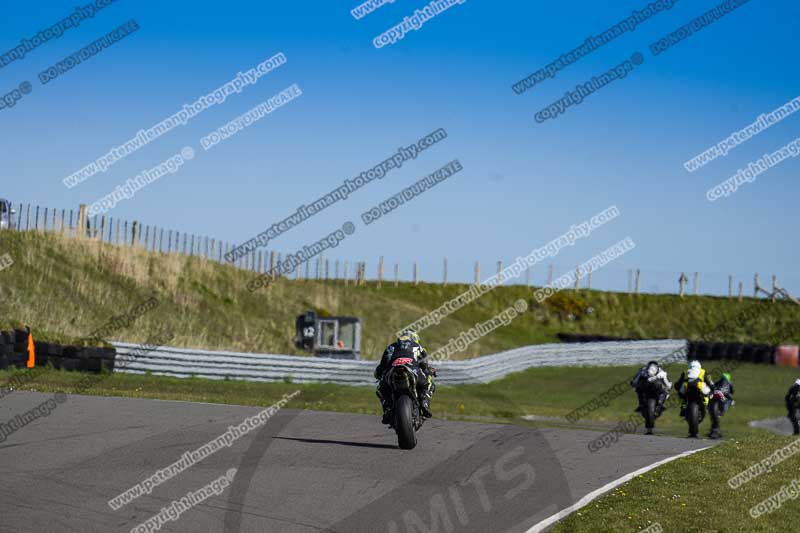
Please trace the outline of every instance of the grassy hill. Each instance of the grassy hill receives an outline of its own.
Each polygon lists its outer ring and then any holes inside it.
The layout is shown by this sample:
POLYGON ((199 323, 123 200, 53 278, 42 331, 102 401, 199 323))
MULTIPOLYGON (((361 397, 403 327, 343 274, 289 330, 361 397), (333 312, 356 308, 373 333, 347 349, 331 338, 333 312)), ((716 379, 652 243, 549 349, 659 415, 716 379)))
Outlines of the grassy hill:
MULTIPOLYGON (((109 339, 142 343, 166 328, 175 335, 170 345, 255 352, 298 353, 292 343, 295 316, 311 308, 323 313, 360 316, 363 322, 363 358, 375 358, 398 330, 467 289, 464 284, 385 284, 379 289, 373 281, 357 288, 339 281, 299 281, 284 279, 254 294, 245 287, 254 274, 198 258, 146 252, 142 250, 63 238, 57 235, 0 231, 0 255, 10 253, 15 265, 0 272, 0 329, 29 323, 37 340, 65 341, 88 336, 116 315, 129 312, 137 304, 155 295, 159 306, 138 318, 131 326, 114 332, 109 339)), ((758 306, 757 318, 748 324, 737 324, 713 340, 751 342, 800 342, 800 306, 787 302, 770 302, 748 298, 741 301, 709 296, 631 295, 598 291, 562 291, 540 305, 534 305, 531 288, 511 286, 498 288, 421 333, 430 352, 477 323, 487 320, 523 297, 531 304, 528 312, 476 342, 456 358, 472 357, 523 345, 557 341, 557 332, 579 332, 637 338, 696 338, 743 311, 758 306)))

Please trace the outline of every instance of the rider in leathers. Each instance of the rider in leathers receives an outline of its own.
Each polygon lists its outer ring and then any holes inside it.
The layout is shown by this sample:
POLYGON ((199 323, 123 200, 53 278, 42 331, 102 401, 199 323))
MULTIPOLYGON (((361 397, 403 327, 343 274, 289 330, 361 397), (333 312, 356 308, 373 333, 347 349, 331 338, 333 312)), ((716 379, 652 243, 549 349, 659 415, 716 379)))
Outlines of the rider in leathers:
POLYGON ((630 382, 631 386, 636 390, 638 397, 639 404, 635 411, 640 412, 644 409, 646 399, 645 394, 646 385, 650 383, 655 384, 660 391, 657 401, 657 409, 656 416, 660 416, 663 406, 669 395, 672 384, 668 379, 666 371, 655 361, 651 361, 644 365, 630 382))
POLYGON ((787 392, 785 399, 787 410, 787 415, 793 426, 793 435, 800 435, 800 423, 797 417, 797 408, 800 403, 800 379, 797 379, 787 392))
POLYGON ((420 409, 424 417, 428 418, 432 416, 430 408, 430 401, 435 390, 433 378, 436 374, 436 370, 430 366, 427 359, 428 355, 420 343, 418 334, 412 330, 405 330, 400 335, 397 340, 386 348, 379 364, 375 370, 374 376, 379 381, 376 393, 381 402, 383 409, 382 423, 387 424, 391 422, 391 390, 389 386, 383 379, 386 372, 391 366, 391 362, 395 357, 395 353, 412 354, 422 374, 417 381, 417 386, 420 399, 420 409))

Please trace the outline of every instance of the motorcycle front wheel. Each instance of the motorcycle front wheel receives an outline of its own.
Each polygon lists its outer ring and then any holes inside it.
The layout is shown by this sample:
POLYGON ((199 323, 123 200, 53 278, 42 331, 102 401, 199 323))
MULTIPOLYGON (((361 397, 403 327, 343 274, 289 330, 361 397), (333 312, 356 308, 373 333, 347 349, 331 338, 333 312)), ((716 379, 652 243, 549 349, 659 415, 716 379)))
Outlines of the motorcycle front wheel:
POLYGON ((395 428, 398 438, 398 446, 402 449, 411 449, 415 448, 417 441, 416 432, 414 428, 413 413, 413 400, 408 396, 404 394, 397 398, 395 409, 395 428))
POLYGON ((700 414, 700 410, 699 405, 695 402, 691 402, 688 406, 687 420, 689 425, 689 433, 690 437, 696 438, 698 436, 699 428, 700 414))
POLYGON ((653 429, 655 424, 656 414, 655 415, 657 402, 655 398, 648 398, 644 415, 645 421, 645 427, 648 429, 653 429))

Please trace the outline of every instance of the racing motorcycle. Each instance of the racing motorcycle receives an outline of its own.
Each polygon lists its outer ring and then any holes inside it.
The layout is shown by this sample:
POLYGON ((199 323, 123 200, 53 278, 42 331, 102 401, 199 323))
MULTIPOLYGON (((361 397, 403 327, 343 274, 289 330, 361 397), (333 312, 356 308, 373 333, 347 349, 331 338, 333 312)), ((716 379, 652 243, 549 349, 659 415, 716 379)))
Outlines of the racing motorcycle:
POLYGON ((709 413, 712 423, 712 428, 709 437, 713 439, 721 438, 720 428, 720 417, 724 415, 729 407, 733 405, 735 402, 729 399, 723 391, 719 390, 715 390, 712 394, 708 406, 709 413))
POLYGON ((652 435, 655 421, 662 413, 665 404, 669 396, 658 381, 651 379, 645 384, 643 389, 644 403, 641 413, 645 422, 646 434, 652 435), (659 403, 659 399, 663 396, 663 403, 659 403))
POLYGON ((698 438, 699 427, 705 416, 706 407, 708 404, 711 391, 710 387, 703 381, 699 379, 688 379, 685 385, 686 389, 682 396, 685 403, 685 407, 682 413, 688 424, 689 428, 689 437, 694 438, 698 438))
POLYGON ((396 432, 398 439, 398 446, 402 449, 413 449, 417 443, 416 432, 423 426, 424 418, 420 411, 420 400, 417 389, 417 380, 422 378, 422 372, 413 357, 398 357, 392 361, 391 366, 384 378, 391 389, 392 395, 392 407, 393 417, 390 425, 396 432))

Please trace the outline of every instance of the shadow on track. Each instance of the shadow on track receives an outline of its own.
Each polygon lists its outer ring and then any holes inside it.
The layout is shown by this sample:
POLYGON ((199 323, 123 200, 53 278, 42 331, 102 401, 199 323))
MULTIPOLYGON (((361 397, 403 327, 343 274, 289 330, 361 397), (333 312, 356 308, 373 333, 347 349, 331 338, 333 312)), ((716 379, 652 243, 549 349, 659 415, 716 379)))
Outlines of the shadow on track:
POLYGON ((275 436, 274 439, 288 440, 306 443, 333 444, 346 446, 361 447, 385 449, 391 449, 395 450, 399 447, 395 445, 345 441, 320 439, 285 437, 275 436))

